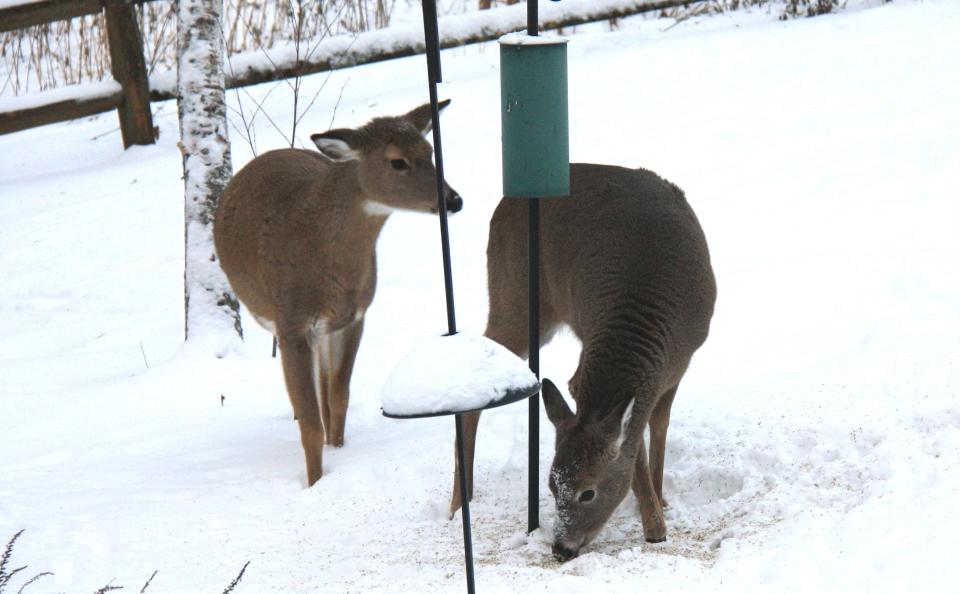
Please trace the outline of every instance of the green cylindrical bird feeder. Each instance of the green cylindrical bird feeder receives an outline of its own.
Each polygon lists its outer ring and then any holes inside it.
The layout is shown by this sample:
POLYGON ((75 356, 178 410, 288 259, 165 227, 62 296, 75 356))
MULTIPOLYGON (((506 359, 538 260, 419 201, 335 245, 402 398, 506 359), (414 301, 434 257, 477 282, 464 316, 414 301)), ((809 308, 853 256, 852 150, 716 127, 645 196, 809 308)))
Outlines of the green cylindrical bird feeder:
POLYGON ((569 195, 569 155, 566 39, 513 33, 500 37, 503 196, 514 198, 532 198, 563 197, 569 195))
MULTIPOLYGON (((528 0, 528 34, 514 33, 500 37, 502 155, 503 189, 504 198, 529 198, 528 227, 528 317, 529 367, 539 381, 539 198, 565 197, 570 195, 566 39, 538 36, 537 0, 528 0)), ((528 533, 539 527, 538 505, 539 497, 539 398, 531 398, 529 402, 528 469, 528 533)))

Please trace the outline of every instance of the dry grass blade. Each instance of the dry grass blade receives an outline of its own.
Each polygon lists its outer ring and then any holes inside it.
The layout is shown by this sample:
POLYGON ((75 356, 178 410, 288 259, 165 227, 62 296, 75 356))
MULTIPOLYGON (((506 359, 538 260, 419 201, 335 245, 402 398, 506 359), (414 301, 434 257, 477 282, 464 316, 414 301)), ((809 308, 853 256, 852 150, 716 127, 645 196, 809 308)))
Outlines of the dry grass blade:
POLYGON ((330 122, 327 129, 332 129, 333 125, 336 115, 338 109, 343 95, 343 92, 350 79, 348 78, 344 83, 341 88, 340 93, 336 102, 332 113, 330 122))
POLYGON ((22 585, 16 594, 23 594, 26 588, 37 581, 43 577, 47 576, 51 576, 54 574, 51 572, 42 572, 42 573, 35 575, 22 585))
POLYGON ((223 594, 231 594, 236 586, 238 585, 242 578, 250 562, 248 560, 243 566, 236 578, 231 582, 223 592, 223 594))
POLYGON ((13 576, 27 568, 26 566, 20 567, 8 572, 7 570, 16 542, 24 532, 22 528, 8 541, 4 548, 3 554, 0 557, 0 594, 1 594, 13 576))
POLYGON ((157 574, 159 570, 155 570, 153 573, 144 585, 141 590, 139 594, 144 594, 147 589, 150 585, 157 574))
POLYGON ((113 580, 111 580, 108 583, 93 593, 96 594, 104 594, 107 592, 116 591, 124 588, 121 586, 116 586, 112 585, 113 580))

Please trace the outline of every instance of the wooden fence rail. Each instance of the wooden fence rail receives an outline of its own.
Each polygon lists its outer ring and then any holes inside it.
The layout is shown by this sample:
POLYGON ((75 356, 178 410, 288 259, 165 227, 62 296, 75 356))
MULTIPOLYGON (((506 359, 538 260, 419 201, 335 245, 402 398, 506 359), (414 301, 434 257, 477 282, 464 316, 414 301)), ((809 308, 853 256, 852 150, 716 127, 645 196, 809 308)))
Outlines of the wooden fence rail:
MULTIPOLYGON (((0 32, 104 11, 106 15, 112 74, 120 87, 92 93, 79 89, 74 96, 63 97, 70 92, 66 88, 53 99, 0 113, 0 135, 49 124, 83 117, 118 109, 124 146, 153 143, 155 137, 149 102, 175 99, 175 84, 170 84, 171 76, 152 87, 148 83, 140 31, 133 6, 154 0, 43 0, 39 2, 0 9, 0 32)), ((424 50, 422 29, 411 28, 361 33, 354 38, 343 36, 328 38, 312 49, 310 58, 293 60, 281 58, 282 52, 268 60, 262 59, 267 50, 232 56, 226 87, 235 88, 336 69, 421 54, 424 50)), ((441 47, 447 48, 494 40, 507 33, 523 29, 526 24, 526 7, 516 5, 502 8, 441 19, 441 29, 455 32, 441 36, 441 47), (469 20, 471 27, 463 26, 469 20)), ((555 5, 541 9, 541 30, 548 30, 690 5, 708 0, 624 0, 620 2, 597 2, 596 8, 579 6, 579 11, 567 12, 555 5)))
POLYGON ((124 4, 129 5, 146 3, 155 0, 132 0, 128 1, 94 0, 44 0, 36 2, 11 6, 0 9, 0 33, 63 20, 99 13, 109 4, 124 4))
POLYGON ((105 17, 113 78, 120 84, 120 91, 88 97, 83 100, 64 100, 0 114, 0 135, 55 122, 69 120, 117 109, 120 121, 121 134, 125 148, 135 144, 153 144, 155 137, 150 106, 149 87, 141 37, 134 6, 152 0, 45 0, 27 4, 11 6, 0 10, 0 32, 8 31, 103 12, 105 17))

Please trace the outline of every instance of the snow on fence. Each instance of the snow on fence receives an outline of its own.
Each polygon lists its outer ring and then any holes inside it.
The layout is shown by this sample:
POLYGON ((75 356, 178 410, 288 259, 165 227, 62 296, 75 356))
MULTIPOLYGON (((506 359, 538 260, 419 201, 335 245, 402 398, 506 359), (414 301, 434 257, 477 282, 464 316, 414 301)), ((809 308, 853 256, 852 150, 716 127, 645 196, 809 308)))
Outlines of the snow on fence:
MULTIPOLYGON (((149 102, 173 99, 176 95, 176 71, 154 73, 147 79, 140 32, 135 19, 133 4, 140 4, 154 0, 40 0, 0 8, 0 32, 106 11, 112 73, 117 84, 89 83, 0 100, 0 135, 118 109, 124 145, 152 143, 154 138, 149 102)), ((356 36, 340 35, 325 39, 314 45, 302 44, 299 52, 293 43, 265 50, 238 53, 229 59, 226 88, 234 88, 424 53, 423 31, 416 25, 360 33, 356 36)), ((690 5, 708 0, 565 0, 540 7, 540 29, 548 30, 690 5)), ((524 29, 526 25, 526 8, 521 4, 440 18, 441 47, 448 48, 497 39, 502 35, 524 29)))

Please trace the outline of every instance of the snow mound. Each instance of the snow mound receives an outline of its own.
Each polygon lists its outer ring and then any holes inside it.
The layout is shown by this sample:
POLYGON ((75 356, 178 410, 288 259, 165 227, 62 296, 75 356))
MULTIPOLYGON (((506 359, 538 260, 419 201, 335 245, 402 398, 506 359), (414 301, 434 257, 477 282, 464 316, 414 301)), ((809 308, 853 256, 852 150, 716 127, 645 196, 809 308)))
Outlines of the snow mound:
POLYGON ((537 389, 538 381, 524 361, 501 345, 485 337, 467 333, 433 337, 420 341, 388 377, 381 394, 382 409, 385 415, 401 417, 428 416, 446 413, 463 412, 481 409, 522 392, 528 394, 537 389))

